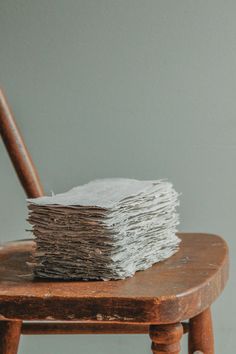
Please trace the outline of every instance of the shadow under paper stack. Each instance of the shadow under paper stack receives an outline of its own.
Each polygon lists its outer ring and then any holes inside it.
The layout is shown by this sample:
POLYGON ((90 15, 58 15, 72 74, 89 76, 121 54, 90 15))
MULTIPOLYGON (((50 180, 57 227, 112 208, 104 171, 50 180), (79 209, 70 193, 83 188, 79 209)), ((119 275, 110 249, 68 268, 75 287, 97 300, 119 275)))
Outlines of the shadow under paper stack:
POLYGON ((164 180, 144 181, 117 178, 96 180, 82 186, 76 187, 66 193, 58 194, 53 196, 28 199, 29 221, 33 226, 33 232, 36 242, 36 249, 33 261, 34 272, 37 277, 56 279, 82 279, 86 280, 95 279, 107 280, 112 279, 121 279, 132 276, 137 271, 146 269, 156 262, 161 261, 171 256, 177 251, 180 240, 176 235, 176 227, 179 223, 176 208, 178 204, 178 194, 173 188, 172 184, 164 180))

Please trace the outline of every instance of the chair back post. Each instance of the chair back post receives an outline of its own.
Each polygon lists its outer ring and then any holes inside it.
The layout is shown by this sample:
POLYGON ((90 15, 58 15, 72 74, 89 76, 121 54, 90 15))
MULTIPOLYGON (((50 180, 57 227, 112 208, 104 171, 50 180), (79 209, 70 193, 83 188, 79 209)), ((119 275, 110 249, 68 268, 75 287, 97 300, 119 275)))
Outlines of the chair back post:
POLYGON ((16 123, 6 98, 2 90, 0 88, 0 134, 2 138, 9 155, 19 179, 24 190, 28 198, 35 198, 44 195, 43 189, 36 169, 22 137, 16 123))

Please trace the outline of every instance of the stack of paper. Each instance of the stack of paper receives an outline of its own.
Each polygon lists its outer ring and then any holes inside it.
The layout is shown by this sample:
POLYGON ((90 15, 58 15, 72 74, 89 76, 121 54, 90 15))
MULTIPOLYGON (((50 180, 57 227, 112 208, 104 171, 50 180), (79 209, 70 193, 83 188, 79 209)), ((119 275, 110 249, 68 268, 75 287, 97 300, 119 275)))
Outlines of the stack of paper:
POLYGON ((45 278, 68 279, 101 279, 105 280, 114 279, 120 279, 132 276, 136 271, 145 269, 157 262, 168 258, 177 251, 180 240, 175 234, 178 221, 176 210, 178 203, 178 195, 169 182, 160 180, 152 181, 142 181, 126 179, 103 179, 93 181, 85 185, 74 188, 66 193, 54 195, 50 197, 42 197, 28 200, 29 216, 28 220, 32 224, 37 246, 34 258, 34 271, 36 276, 45 278))

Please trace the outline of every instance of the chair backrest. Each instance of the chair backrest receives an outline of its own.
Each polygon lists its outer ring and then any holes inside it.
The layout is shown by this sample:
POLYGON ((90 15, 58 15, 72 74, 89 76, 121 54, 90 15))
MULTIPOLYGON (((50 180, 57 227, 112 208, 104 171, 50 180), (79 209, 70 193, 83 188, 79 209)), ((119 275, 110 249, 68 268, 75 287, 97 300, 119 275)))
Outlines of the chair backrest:
POLYGON ((23 188, 25 192, 28 197, 33 198, 41 196, 44 194, 43 190, 38 174, 28 150, 20 133, 3 91, 0 88, 0 133, 2 137, 4 143, 23 188))

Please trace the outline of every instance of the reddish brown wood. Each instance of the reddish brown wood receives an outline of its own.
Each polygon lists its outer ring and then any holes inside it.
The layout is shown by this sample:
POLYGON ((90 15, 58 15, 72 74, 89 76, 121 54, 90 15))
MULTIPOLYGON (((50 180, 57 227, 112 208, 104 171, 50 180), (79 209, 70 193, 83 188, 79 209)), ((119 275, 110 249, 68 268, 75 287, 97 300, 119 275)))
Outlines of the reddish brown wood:
POLYGON ((34 246, 33 242, 21 242, 6 245, 0 252, 0 314, 8 318, 28 320, 55 320, 127 322, 149 324, 175 323, 193 317, 211 305, 221 292, 226 284, 228 273, 228 250, 225 242, 218 236, 203 234, 180 234, 182 241, 179 252, 165 261, 157 264, 145 271, 137 272, 135 276, 124 280, 103 282, 99 281, 86 282, 82 281, 69 282, 34 280, 27 262, 34 246))
POLYGON ((98 334, 144 334, 149 332, 149 325, 128 323, 123 324, 117 323, 97 323, 93 322, 89 323, 73 322, 37 322, 30 322, 22 324, 22 334, 27 335, 50 334, 98 334))
MULTIPOLYGON (((149 325, 144 324, 140 323, 114 323, 105 322, 101 323, 95 322, 89 322, 85 323, 79 322, 27 322, 22 324, 22 328, 21 333, 25 335, 56 334, 149 334, 149 325)), ((188 323, 182 323, 184 333, 188 333, 188 323)))
POLYGON ((0 353, 3 354, 17 354, 17 353, 19 342, 21 331, 21 321, 6 321, 2 320, 4 321, 0 321, 0 353))
POLYGON ((205 354, 214 354, 214 341, 212 321, 210 308, 208 308, 208 309, 204 311, 190 320, 189 329, 189 354, 193 354, 197 351, 203 352, 205 354))
POLYGON ((9 155, 19 178, 24 189, 28 197, 37 197, 43 195, 43 189, 40 182, 39 177, 35 168, 32 160, 17 126, 12 113, 10 109, 6 99, 2 91, 0 89, 0 132, 9 155))
POLYGON ((152 346, 151 346, 153 354, 179 354, 180 352, 180 342, 183 332, 183 328, 181 324, 182 323, 174 323, 176 324, 156 325, 151 325, 150 328, 150 337, 152 341, 152 346))

